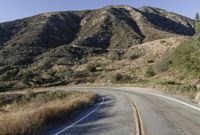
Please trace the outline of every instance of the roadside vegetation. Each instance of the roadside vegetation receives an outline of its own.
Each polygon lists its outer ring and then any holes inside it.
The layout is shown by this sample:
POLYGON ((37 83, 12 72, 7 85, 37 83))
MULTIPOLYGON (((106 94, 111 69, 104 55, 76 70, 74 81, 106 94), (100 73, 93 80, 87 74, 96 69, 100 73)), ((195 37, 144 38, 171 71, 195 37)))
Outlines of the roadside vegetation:
MULTIPOLYGON (((193 37, 189 38, 181 43, 172 53, 168 53, 164 54, 162 58, 155 63, 149 66, 149 67, 146 72, 147 76, 153 76, 157 74, 165 72, 170 70, 174 70, 178 77, 178 79, 183 79, 181 80, 188 79, 196 79, 200 78, 200 33, 195 33, 197 34, 193 37)), ((195 27, 198 28, 200 27, 199 21, 196 25, 198 24, 199 25, 195 27)))
MULTIPOLYGON (((197 19, 195 26, 196 30, 195 29, 196 33, 193 37, 188 38, 181 43, 175 50, 169 53, 165 53, 158 61, 150 65, 147 69, 145 73, 148 78, 149 82, 146 84, 152 84, 150 85, 169 92, 185 95, 194 99, 197 94, 200 90, 200 23, 199 19, 197 19)), ((198 15, 196 18, 199 18, 198 15)), ((200 99, 199 101, 196 102, 200 102, 200 99)))
POLYGON ((54 123, 63 122, 69 120, 79 110, 91 105, 96 101, 97 97, 96 95, 91 93, 71 92, 58 91, 54 92, 32 92, 30 91, 24 94, 1 94, 0 97, 0 135, 37 135, 42 134, 43 128, 49 124, 54 123))
MULTIPOLYGON (((165 79, 151 78, 152 79, 147 79, 135 81, 132 86, 146 88, 153 88, 153 89, 168 93, 172 94, 179 95, 186 97, 192 100, 194 100, 196 98, 197 94, 200 90, 198 86, 199 85, 188 83, 178 83, 177 81, 169 79, 165 79)), ((198 102, 200 101, 195 100, 198 102)))

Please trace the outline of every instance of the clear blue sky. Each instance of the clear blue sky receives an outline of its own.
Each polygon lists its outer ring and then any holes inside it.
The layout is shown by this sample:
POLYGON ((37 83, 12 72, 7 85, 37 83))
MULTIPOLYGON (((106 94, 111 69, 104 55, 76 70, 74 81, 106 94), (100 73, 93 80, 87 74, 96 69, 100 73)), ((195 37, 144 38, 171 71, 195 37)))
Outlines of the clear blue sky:
POLYGON ((90 9, 94 9, 102 7, 109 5, 129 5, 137 8, 145 5, 147 6, 151 6, 160 8, 175 12, 191 18, 194 18, 194 16, 196 12, 200 12, 200 0, 1 0, 0 7, 0 22, 3 22, 21 18, 34 15, 45 12, 56 11, 77 10, 90 9))

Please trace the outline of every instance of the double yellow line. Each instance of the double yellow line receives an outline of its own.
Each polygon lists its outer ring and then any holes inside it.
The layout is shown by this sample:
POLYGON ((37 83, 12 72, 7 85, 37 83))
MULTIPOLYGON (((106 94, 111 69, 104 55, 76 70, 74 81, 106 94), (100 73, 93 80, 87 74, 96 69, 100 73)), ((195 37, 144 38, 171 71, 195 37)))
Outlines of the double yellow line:
POLYGON ((145 135, 144 125, 142 119, 138 108, 134 101, 129 95, 126 94, 124 95, 128 97, 129 101, 132 105, 134 107, 132 107, 134 114, 133 112, 134 121, 135 119, 136 129, 136 135, 145 135))

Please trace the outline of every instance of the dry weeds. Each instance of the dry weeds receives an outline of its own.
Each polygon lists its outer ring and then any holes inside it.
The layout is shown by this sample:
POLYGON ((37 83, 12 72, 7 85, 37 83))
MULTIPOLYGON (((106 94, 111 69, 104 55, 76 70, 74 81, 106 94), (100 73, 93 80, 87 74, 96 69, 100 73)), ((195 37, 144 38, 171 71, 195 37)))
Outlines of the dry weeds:
POLYGON ((59 99, 55 100, 42 104, 34 103, 30 103, 27 105, 12 105, 5 107, 1 109, 7 111, 0 111, 0 135, 36 135, 41 134, 42 128, 46 125, 52 123, 58 122, 62 122, 63 120, 67 120, 71 117, 74 112, 81 108, 83 108, 94 103, 96 99, 96 95, 91 93, 75 93, 72 95, 64 99, 59 100, 59 99))

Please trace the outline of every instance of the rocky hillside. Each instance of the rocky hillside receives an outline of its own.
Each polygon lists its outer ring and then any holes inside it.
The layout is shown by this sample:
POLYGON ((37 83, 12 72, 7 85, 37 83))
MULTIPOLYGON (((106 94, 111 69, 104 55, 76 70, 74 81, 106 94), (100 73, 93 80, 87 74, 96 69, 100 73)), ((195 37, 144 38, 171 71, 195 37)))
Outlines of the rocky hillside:
POLYGON ((136 45, 159 39, 172 37, 182 35, 192 36, 194 33, 194 22, 193 20, 177 14, 156 8, 148 7, 144 7, 137 9, 127 6, 109 6, 101 9, 86 11, 74 11, 58 12, 42 14, 14 21, 2 23, 0 25, 0 82, 8 82, 29 81, 24 83, 30 84, 39 83, 55 82, 60 76, 55 70, 60 70, 58 67, 63 67, 69 69, 73 66, 86 63, 87 57, 94 56, 101 56, 107 54, 112 50, 118 50, 122 49, 127 50, 136 45), (33 80, 28 80, 29 77, 34 78, 33 80), (51 76, 56 77, 52 80, 51 76))

